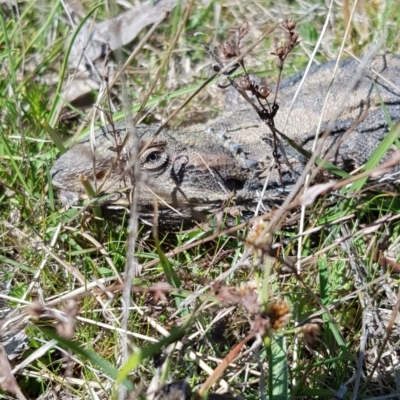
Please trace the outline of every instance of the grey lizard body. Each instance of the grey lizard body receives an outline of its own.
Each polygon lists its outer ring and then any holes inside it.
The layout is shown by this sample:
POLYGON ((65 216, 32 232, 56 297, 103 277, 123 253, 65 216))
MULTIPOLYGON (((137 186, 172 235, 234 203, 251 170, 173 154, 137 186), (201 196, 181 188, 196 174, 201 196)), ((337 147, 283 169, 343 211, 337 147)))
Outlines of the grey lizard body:
MULTIPOLYGON (((126 130, 123 125, 117 124, 114 132, 109 126, 96 131, 95 170, 89 139, 85 139, 59 158, 51 170, 54 186, 61 191, 64 198, 85 199, 85 191, 78 177, 85 176, 94 184, 94 170, 97 177, 96 186, 101 188, 100 192, 113 194, 105 201, 109 209, 128 205, 132 178, 132 163, 128 153, 137 142, 140 150, 146 148, 141 154, 139 161, 141 173, 134 192, 138 199, 141 215, 152 214, 154 200, 159 203, 160 220, 202 219, 207 214, 226 204, 251 207, 259 201, 258 196, 268 175, 268 184, 264 200, 272 202, 295 183, 307 160, 282 139, 285 156, 279 150, 281 181, 277 168, 270 168, 274 164, 273 149, 273 137, 269 128, 247 104, 243 103, 243 109, 225 112, 218 118, 210 122, 175 131, 165 129, 155 138, 156 127, 138 126, 130 136, 125 149, 118 154, 116 150, 116 142, 125 138, 126 130), (117 155, 118 161, 108 175, 107 172, 117 155)), ((348 171, 358 167, 366 162, 388 131, 388 122, 384 112, 385 107, 393 123, 400 119, 400 91, 398 87, 400 74, 400 58, 393 56, 378 56, 365 71, 358 71, 358 63, 354 60, 346 60, 341 62, 327 101, 320 131, 324 130, 336 115, 338 110, 342 110, 338 117, 334 119, 333 128, 324 146, 325 154, 338 142, 342 141, 336 151, 328 156, 329 161, 348 171), (367 109, 366 116, 349 135, 342 136, 367 109), (345 93, 357 77, 361 77, 351 94, 345 93), (371 69, 379 73, 382 77, 377 76, 371 69)), ((279 109, 274 120, 276 128, 306 150, 311 150, 328 88, 333 73, 334 63, 330 62, 312 69, 309 74, 288 119, 289 107, 303 74, 282 80, 278 98, 279 109)))

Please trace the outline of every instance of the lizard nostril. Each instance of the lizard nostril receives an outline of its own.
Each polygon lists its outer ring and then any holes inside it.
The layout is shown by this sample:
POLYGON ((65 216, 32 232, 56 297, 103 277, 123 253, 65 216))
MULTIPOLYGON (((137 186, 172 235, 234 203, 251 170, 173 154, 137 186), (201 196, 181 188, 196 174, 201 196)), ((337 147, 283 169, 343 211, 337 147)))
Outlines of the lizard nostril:
POLYGON ((96 179, 103 179, 105 175, 105 171, 103 170, 99 171, 96 173, 96 179))

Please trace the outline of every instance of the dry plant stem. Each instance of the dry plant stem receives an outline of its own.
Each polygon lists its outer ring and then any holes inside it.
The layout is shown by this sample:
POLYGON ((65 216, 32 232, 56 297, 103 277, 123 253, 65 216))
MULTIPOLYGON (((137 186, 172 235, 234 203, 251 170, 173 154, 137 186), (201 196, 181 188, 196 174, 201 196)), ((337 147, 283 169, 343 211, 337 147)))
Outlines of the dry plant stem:
MULTIPOLYGON (((363 178, 368 177, 372 175, 385 173, 384 172, 388 169, 392 168, 396 166, 400 163, 400 151, 397 151, 393 154, 392 158, 385 163, 371 170, 362 172, 356 175, 337 182, 332 186, 332 190, 334 191, 356 181, 363 178)), ((398 123, 394 129, 400 129, 400 123, 398 123)))
MULTIPOLYGON (((116 280, 116 277, 112 276, 114 277, 104 278, 100 279, 93 282, 88 283, 84 286, 73 290, 69 292, 64 295, 59 295, 53 299, 50 296, 50 300, 46 299, 45 301, 47 307, 52 307, 70 299, 77 299, 82 298, 87 296, 91 296, 95 295, 94 291, 102 284, 112 282, 116 280)), ((0 294, 0 299, 2 296, 0 294)))
MULTIPOLYGON (((137 313, 143 317, 146 321, 148 323, 161 334, 165 337, 167 337, 170 335, 169 332, 160 325, 153 319, 145 314, 142 309, 134 304, 135 309, 137 313)), ((199 367, 209 375, 213 374, 213 369, 208 366, 203 360, 198 357, 196 353, 188 349, 186 351, 189 357, 192 361, 196 362, 199 367)), ((221 379, 218 384, 226 390, 229 388, 229 384, 223 379, 221 379)), ((178 341, 176 345, 177 350, 181 350, 185 347, 182 342, 178 341)))
POLYGON ((195 397, 196 400, 201 399, 208 392, 211 387, 218 379, 228 367, 229 365, 234 359, 242 349, 245 344, 256 335, 254 332, 251 332, 239 343, 232 349, 229 353, 221 362, 211 375, 208 377, 206 381, 198 392, 195 397))
MULTIPOLYGON (((319 120, 318 125, 316 129, 316 133, 311 152, 314 153, 316 150, 317 146, 322 123, 328 99, 330 95, 331 88, 336 75, 337 69, 340 61, 344 46, 351 24, 352 17, 347 25, 346 29, 339 52, 335 66, 334 71, 330 84, 328 88, 328 92, 326 93, 324 103, 321 111, 319 120)), ((300 227, 300 233, 302 233, 304 226, 305 210, 305 206, 302 206, 301 214, 300 227)), ((298 261, 301 258, 302 244, 302 239, 300 239, 298 247, 298 261)), ((307 188, 309 184, 310 180, 310 174, 308 173, 305 178, 304 186, 307 188)), ((357 2, 356 0, 353 7, 351 17, 353 16, 357 2)), ((300 274, 300 261, 298 262, 298 271, 300 274)))
MULTIPOLYGON (((294 197, 298 194, 299 190, 303 187, 306 177, 315 163, 317 159, 320 155, 322 151, 324 142, 332 130, 332 126, 335 120, 337 119, 341 112, 343 107, 340 107, 336 112, 330 122, 328 127, 321 136, 318 144, 316 150, 308 161, 303 171, 291 193, 288 196, 281 207, 275 215, 268 226, 260 236, 262 239, 264 235, 271 234, 278 228, 287 213, 288 208, 294 197)), ((355 87, 358 81, 359 76, 356 76, 352 83, 348 88, 345 94, 344 98, 347 98, 351 93, 355 87)))
MULTIPOLYGON (((121 69, 117 70, 114 75, 111 83, 107 83, 107 91, 100 92, 96 104, 100 104, 104 98, 109 92, 118 80, 123 77, 123 74, 126 69, 132 62, 142 49, 145 44, 164 19, 169 15, 169 12, 163 12, 161 17, 152 27, 130 56, 121 69)), ((97 190, 100 193, 104 185, 112 171, 120 160, 120 152, 124 149, 129 137, 127 134, 122 145, 117 144, 118 151, 110 167, 107 171, 103 179, 103 182, 97 190)), ((94 136, 94 116, 97 108, 95 106, 89 113, 74 136, 69 147, 70 147, 74 144, 89 120, 92 122, 91 136, 94 136)), ((133 135, 133 129, 132 131, 133 124, 131 119, 127 120, 125 114, 125 120, 127 128, 133 135)), ((126 86, 122 85, 122 90, 124 90, 126 86)), ((95 172, 93 177, 96 177, 95 172)), ((93 159, 95 156, 93 152, 93 159)), ((94 142, 94 137, 93 138, 93 144, 94 142)))
MULTIPOLYGON (((92 199, 97 191, 97 184, 96 161, 96 157, 95 144, 96 140, 95 135, 95 127, 96 111, 91 119, 90 126, 90 145, 92 160, 92 173, 96 190, 94 195, 88 195, 89 199, 92 199)), ((100 108, 100 104, 103 93, 106 93, 104 82, 102 82, 97 99, 96 103, 93 105, 92 109, 98 111, 100 108)), ((85 189, 87 192, 86 188, 85 189)))
POLYGON ((262 199, 263 199, 268 186, 269 181, 271 173, 272 173, 273 165, 271 164, 269 168, 267 176, 266 176, 262 190, 260 194, 260 199, 257 204, 256 209, 254 213, 254 217, 257 217, 259 213, 262 203, 262 199))
MULTIPOLYGON (((199 93, 211 82, 217 77, 230 70, 236 63, 242 59, 254 48, 265 39, 268 35, 272 33, 276 26, 276 24, 269 29, 252 45, 241 55, 235 59, 229 64, 220 71, 214 74, 209 78, 179 107, 175 110, 157 130, 154 134, 152 140, 149 140, 146 145, 142 148, 141 153, 143 153, 152 143, 155 139, 162 131, 169 122, 178 115, 181 110, 199 93)), ((107 178, 115 166, 117 161, 117 156, 114 163, 114 161, 108 170, 105 177, 103 179, 103 183, 107 182, 107 178)), ((124 172, 119 176, 115 179, 119 180, 132 168, 132 164, 129 162, 124 172)), ((107 187, 103 189, 103 185, 101 185, 98 190, 102 190, 107 192, 111 187, 107 187)), ((129 137, 127 135, 121 147, 125 146, 126 143, 129 137)))
MULTIPOLYGON (((30 241, 32 247, 40 250, 44 250, 45 254, 45 259, 52 257, 61 266, 66 270, 76 279, 77 279, 82 286, 83 287, 77 290, 81 293, 88 292, 89 285, 86 280, 79 270, 75 269, 66 262, 59 257, 53 252, 51 247, 49 248, 40 240, 36 240, 32 238, 22 231, 18 230, 19 234, 26 239, 30 241)), ((59 304, 62 300, 66 300, 71 298, 75 298, 75 296, 67 296, 61 297, 58 295, 56 301, 51 301, 45 305, 49 307, 56 304, 59 304)), ((100 295, 94 293, 94 295, 101 306, 104 308, 104 303, 100 295)), ((8 224, 3 221, 3 224, 8 228, 10 228, 8 224)), ((94 286, 98 286, 100 284, 95 282, 94 286)), ((13 230, 18 228, 12 227, 13 230)), ((112 280, 116 279, 113 276, 112 280)), ((97 281, 100 282, 101 280, 97 281)))
MULTIPOLYGON (((328 10, 324 25, 308 64, 300 84, 294 96, 290 105, 286 120, 284 124, 283 131, 284 131, 288 121, 290 117, 291 111, 311 67, 313 61, 317 53, 322 41, 322 39, 328 27, 330 22, 330 18, 332 11, 333 4, 333 0, 331 0, 328 10)), ((274 217, 274 222, 271 226, 271 230, 269 232, 275 231, 277 226, 279 226, 280 222, 284 217, 285 213, 284 209, 288 206, 302 186, 303 182, 301 176, 291 193, 287 197, 281 208, 281 214, 274 217)), ((313 163, 309 163, 310 167, 310 169, 313 163)))
POLYGON ((87 240, 95 245, 99 251, 104 257, 111 270, 113 271, 117 280, 121 283, 123 282, 122 279, 113 262, 103 245, 98 241, 86 232, 78 230, 69 226, 64 226, 63 228, 64 230, 68 230, 77 234, 83 237, 87 240))
MULTIPOLYGON (((378 77, 390 87, 397 91, 399 91, 400 90, 400 86, 396 85, 381 74, 376 70, 372 68, 371 67, 371 71, 378 77)), ((346 49, 344 49, 344 52, 351 56, 352 58, 356 60, 360 63, 362 62, 362 60, 354 54, 346 49)))
MULTIPOLYGON (((312 153, 317 152, 319 155, 326 138, 325 131, 318 144, 319 134, 323 121, 323 117, 334 79, 336 75, 339 64, 344 48, 345 42, 351 26, 350 22, 352 19, 358 0, 356 0, 353 6, 351 15, 351 19, 346 27, 346 29, 338 55, 334 69, 333 75, 325 97, 323 106, 316 131, 315 139, 313 143, 312 149, 312 153), (321 150, 318 152, 319 148, 321 150)), ((355 129, 356 126, 366 117, 367 110, 362 116, 358 118, 356 122, 350 127, 343 137, 355 129)), ((318 172, 319 173, 321 166, 314 171, 314 175, 307 174, 304 185, 306 189, 307 188, 311 179, 311 177, 315 177, 318 172)), ((304 224, 305 207, 303 205, 302 210, 301 231, 304 224)), ((328 129, 330 133, 331 125, 336 119, 336 115, 330 122, 328 129)), ((341 141, 339 141, 331 152, 332 153, 340 146, 341 141)), ((353 84, 351 91, 353 90, 357 83, 359 78, 357 78, 353 84)), ((337 117, 339 114, 337 112, 337 117)))
MULTIPOLYGON (((86 43, 81 43, 83 51, 80 58, 79 63, 84 57, 86 64, 90 65, 90 72, 95 75, 99 82, 101 79, 97 69, 94 65, 90 57, 87 56, 86 52, 86 48, 89 43, 89 39, 86 43)), ((67 7, 64 0, 61 0, 61 3, 68 18, 71 26, 75 30, 77 26, 69 11, 69 7, 67 7)), ((90 29, 88 29, 88 39, 92 33, 98 11, 98 9, 96 9, 90 22, 90 29)), ((77 73, 78 69, 76 69, 72 77, 71 82, 74 79, 77 73)), ((54 120, 58 120, 58 116, 57 118, 54 120)))
MULTIPOLYGON (((340 244, 340 243, 351 239, 358 236, 361 232, 363 230, 360 230, 348 236, 346 236, 332 244, 316 252, 311 256, 306 257, 301 260, 305 263, 311 261, 317 256, 321 254, 324 254, 329 250, 335 247, 340 244)), ((400 214, 395 216, 387 219, 383 222, 381 224, 400 219, 400 214)))
MULTIPOLYGON (((170 13, 166 11, 161 15, 159 20, 153 25, 145 36, 132 53, 124 64, 121 69, 120 69, 115 73, 109 86, 109 90, 111 90, 119 79, 120 79, 121 75, 125 70, 133 61, 142 49, 156 29, 160 26, 162 22, 170 13)), ((85 128, 88 123, 91 119, 95 111, 93 108, 86 117, 78 129, 76 133, 70 143, 69 148, 70 148, 75 144, 77 139, 85 128)), ((105 94, 104 93, 101 97, 102 100, 104 98, 105 94)))
MULTIPOLYGON (((20 230, 13 226, 12 229, 16 229, 20 235, 30 242, 31 247, 38 250, 44 250, 45 254, 51 257, 61 265, 65 270, 69 271, 74 278, 78 280, 80 284, 85 285, 85 279, 79 270, 71 266, 55 254, 52 249, 47 247, 45 243, 40 238, 36 238, 31 237, 24 232, 20 230)), ((0 222, 8 228, 10 228, 9 223, 5 223, 5 221, 0 222)))
MULTIPOLYGON (((50 253, 47 253, 40 264, 39 268, 37 270, 32 278, 30 283, 27 289, 24 293, 21 299, 22 300, 26 300, 29 295, 32 291, 34 287, 38 282, 39 277, 47 263, 50 253)), ((53 236, 51 239, 49 247, 53 250, 54 247, 56 243, 61 229, 61 225, 59 224, 58 224, 53 236)))
MULTIPOLYGON (((129 316, 129 308, 131 288, 130 282, 132 281, 132 277, 138 273, 135 269, 135 263, 134 252, 138 228, 137 201, 137 196, 132 195, 132 199, 130 217, 130 231, 128 240, 127 261, 125 269, 125 283, 123 291, 123 311, 122 326, 123 332, 120 338, 121 342, 122 362, 125 363, 129 358, 128 349, 127 336, 126 334, 129 316)), ((123 80, 125 69, 133 60, 153 33, 158 27, 168 14, 164 12, 159 20, 153 26, 142 41, 128 59, 123 68, 116 72, 110 85, 106 85, 108 90, 100 94, 98 100, 98 104, 120 78, 123 80)), ((138 182, 140 171, 137 159, 138 148, 136 148, 133 155, 134 159, 133 172, 133 176, 134 182, 138 182)), ((126 115, 126 125, 133 135, 133 126, 131 118, 126 115)), ((123 100, 125 105, 128 105, 128 100, 125 89, 126 85, 122 85, 123 93, 123 100)), ((125 398, 126 392, 126 388, 122 387, 119 393, 119 399, 125 398)), ((93 108, 87 119, 93 119, 90 117, 95 115, 96 108, 93 108)), ((117 154, 112 164, 116 164, 119 158, 119 154, 117 154)), ((129 135, 126 135, 122 148, 127 142, 129 135)), ((93 151, 93 162, 95 171, 95 154, 93 151)), ((79 135, 84 124, 75 136, 74 139, 79 135)), ((110 173, 113 167, 112 165, 106 175, 110 173)), ((134 185, 132 191, 135 190, 134 185)))
MULTIPOLYGON (((19 364, 14 367, 12 372, 14 373, 14 374, 23 369, 32 363, 36 360, 43 356, 50 350, 57 347, 57 343, 59 343, 55 340, 50 340, 34 351, 25 359, 19 364)), ((62 353, 66 354, 66 351, 64 349, 60 349, 62 353)))
MULTIPOLYGON (((248 54, 251 49, 247 51, 225 67, 222 62, 215 53, 211 50, 207 44, 202 41, 196 36, 196 38, 201 45, 218 66, 219 68, 218 74, 214 75, 214 77, 219 75, 220 72, 229 72, 225 76, 228 80, 231 86, 241 94, 241 95, 255 111, 259 115, 259 109, 248 96, 246 92, 240 89, 233 78, 230 75, 232 68, 241 60, 248 54)), ((273 29, 276 29, 277 24, 274 25, 273 29)), ((239 62, 241 66, 243 64, 239 62)), ((260 100, 257 98, 258 102, 260 100)), ((247 71, 246 74, 248 76, 247 71)))
MULTIPOLYGON (((162 72, 169 59, 171 53, 176 43, 177 42, 194 6, 194 0, 191 0, 187 8, 183 19, 174 37, 167 50, 167 53, 163 59, 162 63, 156 74, 156 76, 153 80, 150 87, 145 96, 143 100, 140 108, 136 116, 133 121, 125 121, 128 126, 132 125, 132 127, 129 131, 133 133, 134 129, 134 125, 140 120, 141 113, 145 107, 150 96, 153 91, 162 72)), ((142 153, 150 146, 152 141, 146 146, 138 156, 138 149, 136 149, 135 154, 131 154, 130 159, 136 163, 142 153)), ((122 144, 120 147, 124 148, 126 144, 129 139, 129 135, 126 135, 122 144)), ((114 161, 107 172, 108 175, 114 167, 114 161)), ((135 180, 137 183, 141 176, 139 176, 135 180)), ((140 273, 137 270, 135 274, 136 276, 140 273)), ((154 138, 161 130, 155 133, 154 138)), ((131 219, 133 214, 131 209, 131 219)), ((128 171, 131 166, 132 165, 128 166, 128 171)), ((139 165, 137 165, 137 169, 139 170, 139 165)), ((103 182, 106 182, 105 178, 103 182)))
POLYGON ((232 69, 233 66, 239 62, 253 49, 259 44, 269 35, 272 33, 276 26, 276 24, 270 28, 253 44, 243 52, 240 56, 236 58, 230 63, 206 80, 181 106, 174 110, 166 120, 157 130, 154 134, 152 139, 142 150, 142 152, 146 150, 152 144, 152 140, 156 138, 170 121, 177 116, 182 109, 195 97, 211 82, 218 76, 222 75, 226 72, 232 69))
MULTIPOLYGON (((103 322, 96 321, 78 316, 76 318, 77 322, 78 321, 88 325, 91 325, 112 331, 120 333, 124 332, 122 328, 119 328, 114 325, 102 323, 103 322)), ((158 339, 135 332, 128 331, 126 332, 130 337, 146 341, 150 343, 157 343, 158 339)))
POLYGON ((279 242, 274 243, 271 247, 273 248, 271 249, 276 249, 295 241, 301 236, 306 237, 304 236, 309 236, 314 233, 318 232, 327 228, 332 227, 349 220, 355 217, 356 214, 352 213, 341 218, 338 218, 337 220, 320 225, 316 226, 291 237, 287 239, 284 239, 279 242))
MULTIPOLYGON (((90 65, 90 72, 95 75, 100 83, 101 79, 96 68, 95 67, 92 60, 86 55, 86 48, 90 41, 87 41, 84 45, 82 42, 82 48, 83 50, 80 57, 78 64, 80 64, 82 59, 85 58, 86 62, 90 65)), ((79 71, 77 67, 69 78, 64 91, 65 94, 68 95, 71 85, 79 71)), ((57 108, 54 113, 53 124, 58 121, 62 110, 64 106, 63 102, 59 101, 57 108)), ((88 32, 92 32, 98 10, 96 9, 90 22, 88 32)), ((68 7, 65 6, 64 2, 62 2, 63 7, 65 12, 67 13, 68 17, 71 17, 68 11, 68 7)), ((76 27, 71 18, 71 25, 75 30, 76 27)), ((72 142, 75 143, 75 141, 73 138, 72 142)))
MULTIPOLYGON (((124 277, 124 285, 122 297, 122 304, 123 306, 121 326, 123 330, 120 339, 122 358, 122 364, 125 364, 129 360, 128 343, 128 338, 127 334, 129 315, 129 307, 131 300, 131 284, 133 277, 139 275, 138 264, 134 255, 135 251, 138 229, 139 225, 138 220, 138 200, 140 189, 133 184, 131 192, 131 200, 129 224, 130 231, 129 231, 126 261, 124 277)), ((132 151, 129 156, 132 161, 133 158, 133 168, 132 173, 133 179, 133 183, 139 182, 141 178, 139 161, 137 155, 139 151, 138 147, 139 143, 137 141, 132 151)), ((120 400, 124 400, 126 396, 126 389, 123 385, 119 388, 118 399, 120 400)), ((131 118, 127 123, 126 127, 129 127, 129 131, 133 133, 134 129, 131 118)))
POLYGON ((363 385, 363 390, 367 390, 366 389, 374 374, 377 367, 381 360, 382 355, 389 340, 391 334, 398 314, 400 310, 400 290, 399 288, 397 299, 397 301, 394 308, 393 309, 390 321, 387 327, 386 334, 380 349, 376 357, 376 359, 373 365, 372 369, 363 385))
MULTIPOLYGON (((387 273, 366 284, 358 289, 343 297, 339 300, 334 301, 334 302, 326 307, 330 311, 336 308, 357 297, 360 292, 368 289, 375 285, 381 284, 383 281, 387 280, 390 275, 391 274, 387 273)), ((319 317, 325 313, 325 309, 313 313, 314 314, 310 315, 304 320, 300 321, 299 326, 302 326, 309 322, 313 319, 319 317)))
MULTIPOLYGON (((351 20, 347 25, 345 33, 336 63, 333 75, 327 92, 325 98, 317 128, 316 129, 316 133, 311 152, 314 154, 318 143, 319 135, 323 118, 330 92, 334 79, 336 75, 337 69, 341 56, 346 39, 348 34, 351 20)), ((300 237, 298 242, 297 251, 297 274, 301 275, 301 258, 303 246, 303 237, 300 237)), ((293 356, 293 365, 294 369, 297 365, 298 355, 298 335, 296 332, 295 336, 295 340, 293 356)), ((306 210, 306 206, 302 204, 301 211, 301 216, 300 220, 299 233, 302 234, 304 230, 304 226, 306 210)), ((304 188, 307 189, 309 185, 311 174, 311 169, 305 176, 304 188)), ((295 321, 295 327, 298 323, 298 311, 297 306, 294 311, 295 321)), ((352 15, 353 15, 357 1, 356 0, 353 8, 352 15)), ((332 0, 329 9, 329 15, 333 4, 332 0)), ((296 385, 295 379, 293 382, 294 386, 296 385)), ((327 135, 322 141, 324 142, 327 135)), ((302 176, 305 174, 303 172, 302 176)))
MULTIPOLYGON (((194 247, 210 242, 223 235, 230 235, 240 230, 250 226, 256 222, 267 220, 276 216, 282 209, 278 209, 257 217, 254 217, 249 220, 222 231, 217 232, 207 237, 172 250, 164 255, 168 258, 170 258, 175 256, 194 247)), ((331 192, 340 188, 361 178, 375 174, 377 171, 381 171, 396 165, 399 161, 395 159, 390 161, 389 161, 381 166, 369 171, 364 172, 332 185, 327 192, 331 192)), ((300 201, 298 197, 293 203, 286 206, 285 212, 289 212, 300 205, 300 201)), ((142 268, 145 269, 155 266, 161 261, 157 258, 144 264, 142 268)), ((254 244, 254 248, 264 248, 263 242, 258 244, 254 244)), ((304 262, 313 258, 313 256, 303 259, 304 262)), ((332 245, 336 247, 336 244, 332 245)), ((326 250, 325 248, 322 252, 326 250)))
POLYGON ((145 108, 150 96, 153 92, 156 85, 160 77, 162 72, 167 64, 170 58, 170 56, 178 40, 181 35, 182 31, 186 24, 189 18, 193 8, 195 0, 190 0, 186 8, 185 13, 182 20, 179 25, 177 30, 174 36, 170 42, 165 55, 154 77, 146 94, 141 103, 141 105, 133 122, 135 124, 137 124, 144 109, 145 108))
MULTIPOLYGON (((356 400, 358 397, 359 388, 361 377, 363 370, 363 365, 365 353, 366 343, 367 345, 368 333, 366 315, 367 309, 371 310, 372 306, 371 302, 367 305, 365 300, 362 298, 363 290, 358 292, 360 303, 363 309, 362 312, 362 333, 360 339, 359 352, 359 356, 357 362, 357 368, 355 374, 355 381, 354 386, 352 392, 352 400, 356 400)), ((360 288, 361 286, 365 286, 365 282, 356 265, 355 258, 350 250, 349 241, 341 242, 341 246, 348 256, 350 261, 350 265, 355 279, 355 285, 356 289, 360 288)), ((341 230, 343 235, 348 236, 349 234, 349 230, 347 227, 343 226, 341 230)), ((370 317, 368 322, 371 322, 370 317)))
POLYGON ((80 387, 84 386, 101 391, 104 393, 104 386, 97 382, 91 381, 86 380, 88 379, 81 379, 69 377, 60 377, 58 382, 53 373, 51 376, 49 373, 44 373, 43 370, 37 372, 30 370, 23 370, 18 374, 23 376, 33 378, 37 380, 47 380, 53 384, 57 382, 61 385, 65 385, 65 383, 80 387))
MULTIPOLYGON (((250 85, 250 90, 255 96, 258 106, 250 99, 245 90, 242 89, 230 75, 236 68, 227 73, 226 76, 231 86, 243 97, 270 129, 273 137, 273 156, 282 187, 284 187, 280 166, 280 163, 277 155, 278 145, 277 131, 273 120, 276 110, 276 98, 284 62, 289 53, 288 52, 280 65, 278 81, 276 88, 275 97, 273 102, 272 109, 268 102, 265 104, 262 103, 253 84, 250 85)), ((216 54, 208 46, 199 39, 197 39, 218 66, 219 70, 224 69, 223 64, 216 54)), ((248 80, 251 81, 250 77, 245 67, 244 58, 237 58, 239 64, 248 80)), ((236 51, 239 52, 240 43, 235 46, 237 47, 236 51)), ((291 165, 287 162, 290 169, 291 165)), ((286 161, 287 161, 286 156, 284 156, 286 161)))

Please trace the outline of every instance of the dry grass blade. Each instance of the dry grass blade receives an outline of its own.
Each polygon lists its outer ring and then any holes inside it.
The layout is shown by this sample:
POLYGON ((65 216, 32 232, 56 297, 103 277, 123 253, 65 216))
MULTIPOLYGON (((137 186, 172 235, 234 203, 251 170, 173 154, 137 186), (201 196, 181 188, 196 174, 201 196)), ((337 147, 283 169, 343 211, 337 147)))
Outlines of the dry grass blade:
MULTIPOLYGON (((121 68, 116 72, 111 81, 108 85, 108 89, 111 90, 114 85, 121 79, 121 75, 137 56, 143 48, 155 31, 160 25, 167 16, 169 12, 164 12, 160 18, 152 27, 146 35, 135 49, 121 68)), ((76 142, 87 125, 88 122, 92 120, 93 116, 96 111, 97 110, 93 108, 86 117, 78 129, 70 143, 70 147, 76 142)), ((102 96, 97 100, 99 101, 103 100, 106 94, 105 91, 102 96)))
POLYGON ((19 347, 15 332, 29 336, 29 352, 12 352, 14 371, 0 355, 0 396, 35 398, 143 398, 151 394, 158 400, 175 394, 181 398, 209 394, 209 399, 246 398, 327 398, 396 397, 399 337, 397 274, 399 270, 400 204, 395 187, 400 162, 398 132, 392 129, 400 117, 398 79, 400 64, 398 39, 400 10, 393 1, 345 3, 342 12, 335 2, 252 1, 237 3, 168 0, 140 5, 150 12, 143 21, 134 21, 136 9, 126 2, 99 4, 87 0, 84 5, 90 12, 84 17, 83 3, 1 3, 0 140, 0 340, 9 355, 11 345, 19 347), (82 64, 69 78, 74 81, 89 75, 98 85, 90 97, 95 106, 81 125, 87 104, 67 104, 60 94, 66 83, 69 53, 76 68, 85 46, 88 50, 82 64), (90 119, 91 139, 85 138, 55 161, 63 142, 51 141, 39 121, 49 120, 61 137, 80 135, 90 119), (117 220, 100 220, 98 205, 105 219, 130 210, 129 227, 117 220), (360 63, 341 56, 345 54, 365 55, 360 63), (156 24, 127 43, 150 20, 156 24), (377 42, 380 54, 370 61, 377 42), (91 63, 95 52, 105 59, 91 63), (86 193, 77 176, 86 179, 86 193), (162 6, 168 3, 168 11, 161 15, 162 6), (295 74, 309 64, 305 74, 295 74), (118 389, 123 380, 128 391, 118 389))
POLYGON ((246 336, 242 341, 237 344, 221 362, 217 368, 216 368, 203 385, 196 395, 195 399, 200 399, 205 396, 212 386, 221 376, 223 372, 227 369, 229 365, 238 355, 242 349, 250 339, 254 338, 254 333, 252 332, 246 336))
POLYGON ((12 372, 9 361, 8 362, 7 356, 4 350, 1 345, 0 350, 0 387, 7 391, 16 395, 19 400, 27 400, 23 394, 12 372))

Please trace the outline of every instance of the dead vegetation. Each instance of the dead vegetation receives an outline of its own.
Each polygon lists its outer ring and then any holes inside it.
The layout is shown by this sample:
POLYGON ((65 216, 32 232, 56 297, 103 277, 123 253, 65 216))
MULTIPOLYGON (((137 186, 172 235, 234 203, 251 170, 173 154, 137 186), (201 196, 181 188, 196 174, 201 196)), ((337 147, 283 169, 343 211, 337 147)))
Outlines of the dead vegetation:
POLYGON ((66 121, 74 143, 87 125, 112 124, 126 114, 128 121, 157 121, 175 126, 191 107, 202 110, 214 92, 207 85, 222 72, 271 129, 277 147, 282 137, 274 126, 274 116, 279 110, 279 81, 289 70, 302 68, 320 38, 319 62, 336 54, 341 43, 345 53, 366 53, 376 24, 382 37, 381 46, 393 51, 398 40, 399 12, 390 0, 381 4, 361 2, 337 4, 280 4, 215 2, 201 6, 195 2, 172 9, 176 2, 159 2, 154 12, 140 4, 144 25, 136 27, 137 8, 118 24, 108 18, 111 11, 99 6, 84 10, 83 4, 67 2, 64 9, 54 3, 42 10, 40 5, 2 4, 2 72, 11 79, 0 79, 2 93, 1 134, 1 260, 4 271, 1 298, 13 307, 0 322, 1 337, 25 329, 30 348, 10 364, 3 350, 0 354, 0 384, 5 398, 146 398, 151 399, 200 398, 210 390, 209 399, 218 399, 218 391, 247 399, 270 398, 398 398, 399 340, 397 280, 399 223, 397 192, 371 192, 369 183, 351 192, 331 194, 385 170, 399 161, 394 157, 384 165, 333 183, 326 183, 301 191, 318 177, 311 161, 303 181, 282 206, 249 221, 239 221, 233 226, 199 227, 165 233, 139 226, 134 202, 129 226, 96 220, 92 207, 62 209, 52 189, 49 167, 58 151, 40 124, 42 117, 59 132, 66 121), (91 109, 74 107, 70 102, 89 93, 89 87, 97 93, 91 109), (261 70, 272 65, 274 72, 263 81, 254 81, 249 71, 261 70), (95 31, 82 63, 81 50, 91 28, 95 31), (208 60, 194 33, 200 31, 212 60, 208 60), (111 32, 110 47, 100 46, 102 32, 111 32), (228 66, 224 65, 212 49, 219 45, 228 66), (231 77, 239 64, 244 73, 240 78, 231 77), (230 41, 225 41, 229 30, 239 26, 230 41), (68 42, 67 35, 79 31, 75 41, 68 42), (87 116, 74 123, 82 108, 87 116), (140 29, 155 22, 146 35, 140 29), (171 9, 171 14, 161 14, 160 9, 171 9), (28 22, 35 21, 35 29, 31 31, 28 22), (376 17, 379 6, 384 17, 376 17), (92 19, 83 20, 90 10, 92 19), (130 31, 129 41, 122 33, 130 31), (272 43, 262 37, 271 35, 272 43), (211 71, 211 61, 218 67, 211 71))

